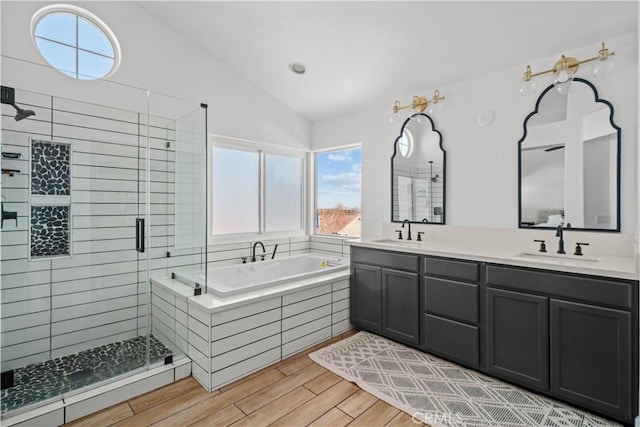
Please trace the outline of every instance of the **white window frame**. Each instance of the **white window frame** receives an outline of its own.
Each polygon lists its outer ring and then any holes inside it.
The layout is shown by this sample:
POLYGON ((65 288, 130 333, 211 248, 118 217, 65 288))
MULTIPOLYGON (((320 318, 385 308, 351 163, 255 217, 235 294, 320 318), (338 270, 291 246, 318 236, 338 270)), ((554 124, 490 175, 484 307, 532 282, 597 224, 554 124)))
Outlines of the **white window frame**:
MULTIPOLYGON (((314 236, 318 236, 330 238, 347 240, 360 239, 355 237, 326 234, 317 233, 316 230, 315 218, 317 210, 317 197, 318 193, 317 172, 317 155, 333 151, 338 151, 356 148, 360 148, 362 150, 363 146, 362 143, 352 143, 352 144, 329 147, 311 151, 313 158, 310 162, 312 165, 310 172, 310 177, 313 188, 313 192, 311 192, 309 204, 312 209, 309 214, 309 221, 307 225, 308 229, 314 231, 309 235, 314 236)), ((362 218, 362 188, 361 190, 361 216, 362 218)))
MULTIPOLYGON (((63 74, 76 80, 82 81, 103 80, 108 78, 114 74, 120 67, 122 55, 121 48, 118 40, 113 32, 108 25, 97 16, 87 10, 75 5, 65 4, 56 4, 46 6, 38 10, 32 17, 30 25, 30 31, 33 43, 36 49, 46 63, 63 74), (76 39, 75 46, 69 45, 56 40, 50 41, 75 49, 76 59, 75 70, 60 70, 48 61, 44 56, 38 47, 35 33, 38 25, 41 20, 53 14, 66 14, 75 16, 76 18, 80 17, 92 24, 104 35, 111 44, 114 51, 113 63, 111 68, 108 73, 100 77, 90 76, 83 75, 84 79, 80 79, 78 60, 78 52, 85 49, 79 48, 79 40, 76 39), (65 72, 75 72, 75 77, 69 75, 65 72)), ((87 50, 87 52, 100 56, 105 56, 97 52, 87 50)))
POLYGON ((251 232, 241 233, 213 234, 213 188, 212 175, 213 161, 208 162, 207 174, 208 190, 207 200, 208 212, 208 244, 215 244, 262 239, 273 239, 295 237, 308 235, 307 230, 308 218, 308 187, 309 151, 272 144, 258 142, 217 135, 210 135, 207 150, 208 159, 213 159, 213 148, 218 147, 259 153, 259 210, 258 214, 259 220, 259 228, 257 233, 251 232), (265 199, 265 155, 277 155, 300 158, 301 162, 301 191, 300 228, 296 230, 266 232, 265 199))

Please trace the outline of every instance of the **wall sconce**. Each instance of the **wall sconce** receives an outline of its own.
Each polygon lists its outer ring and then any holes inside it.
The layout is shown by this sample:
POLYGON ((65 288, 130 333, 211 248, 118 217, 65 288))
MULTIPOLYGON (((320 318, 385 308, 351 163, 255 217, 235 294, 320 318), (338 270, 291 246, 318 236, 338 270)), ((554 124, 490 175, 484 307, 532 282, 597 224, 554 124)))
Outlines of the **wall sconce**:
POLYGON ((410 105, 402 106, 398 100, 395 101, 393 108, 393 114, 391 118, 391 123, 402 120, 401 119, 400 111, 406 109, 412 109, 411 114, 423 112, 426 110, 426 114, 432 115, 436 113, 441 109, 442 105, 440 102, 446 98, 441 96, 439 91, 436 89, 433 95, 430 99, 420 96, 414 96, 410 105))
POLYGON ((568 93, 572 77, 576 72, 581 64, 596 61, 593 65, 592 70, 592 74, 596 77, 612 74, 614 61, 609 57, 615 55, 615 52, 610 52, 603 42, 597 56, 582 60, 562 55, 559 61, 550 69, 532 74, 531 66, 527 66, 522 78, 523 81, 520 90, 521 95, 528 95, 537 92, 537 85, 532 79, 535 77, 549 73, 553 73, 555 78, 554 84, 559 92, 563 94, 568 93))

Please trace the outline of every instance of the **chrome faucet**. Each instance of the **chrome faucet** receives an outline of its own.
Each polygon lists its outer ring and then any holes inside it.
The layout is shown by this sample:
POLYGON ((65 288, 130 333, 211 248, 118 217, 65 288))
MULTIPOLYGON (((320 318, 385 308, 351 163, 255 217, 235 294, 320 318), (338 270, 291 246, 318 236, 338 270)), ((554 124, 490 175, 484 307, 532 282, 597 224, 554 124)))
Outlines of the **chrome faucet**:
POLYGON ((561 223, 557 226, 556 231, 556 237, 560 238, 559 239, 558 246, 557 254, 564 254, 566 253, 564 249, 563 228, 563 224, 561 223))
POLYGON ((407 219, 405 219, 402 223, 402 227, 400 228, 404 228, 406 222, 407 225, 408 223, 408 229, 407 236, 406 240, 412 240, 411 231, 411 224, 409 220, 407 219))
POLYGON ((262 242, 258 241, 254 243, 252 250, 252 255, 251 262, 255 262, 256 260, 255 254, 256 250, 256 246, 259 244, 262 248, 263 252, 262 256, 262 260, 264 260, 264 255, 265 257, 266 252, 265 248, 262 242))

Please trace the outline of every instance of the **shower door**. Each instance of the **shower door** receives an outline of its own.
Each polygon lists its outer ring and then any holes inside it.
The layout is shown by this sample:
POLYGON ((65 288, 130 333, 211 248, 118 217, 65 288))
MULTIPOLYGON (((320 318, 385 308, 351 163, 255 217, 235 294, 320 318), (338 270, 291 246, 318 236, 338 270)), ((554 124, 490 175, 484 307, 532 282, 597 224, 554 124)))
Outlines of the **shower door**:
POLYGON ((16 122, 11 106, 2 104, 2 278, 2 349, 2 415, 29 409, 144 370, 154 363, 163 363, 172 350, 150 337, 148 262, 148 242, 142 248, 141 224, 147 217, 147 139, 148 93, 126 88, 128 109, 121 109, 16 89, 16 103, 35 112, 35 116, 16 122), (148 350, 155 344, 153 358, 148 350))
POLYGON ((0 396, 3 417, 76 394, 160 365, 174 362, 186 353, 186 299, 179 303, 168 288, 152 290, 152 280, 180 269, 201 271, 206 264, 206 106, 107 82, 94 82, 94 89, 103 88, 122 108, 62 98, 15 88, 16 104, 34 111, 35 115, 16 122, 12 105, 2 104, 2 147, 1 317, 2 390, 0 396))

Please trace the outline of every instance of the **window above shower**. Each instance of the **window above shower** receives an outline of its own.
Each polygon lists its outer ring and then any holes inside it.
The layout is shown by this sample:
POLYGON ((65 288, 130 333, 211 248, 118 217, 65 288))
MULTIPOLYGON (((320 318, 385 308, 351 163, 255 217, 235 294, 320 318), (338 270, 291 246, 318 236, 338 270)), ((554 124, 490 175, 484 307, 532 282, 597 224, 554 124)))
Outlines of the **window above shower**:
POLYGON ((70 5, 51 5, 40 9, 33 17, 31 23, 31 34, 36 47, 46 62, 65 75, 80 80, 90 80, 106 78, 116 71, 120 63, 121 54, 119 44, 115 36, 108 26, 95 15, 84 9, 70 5))

